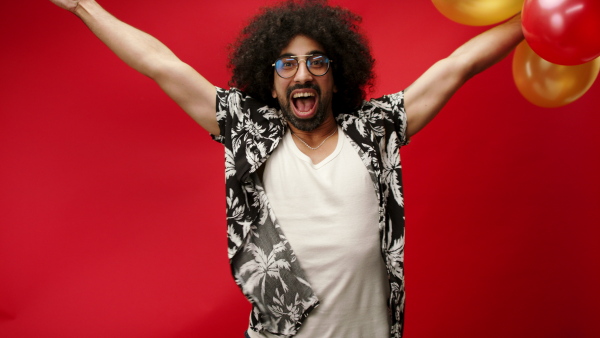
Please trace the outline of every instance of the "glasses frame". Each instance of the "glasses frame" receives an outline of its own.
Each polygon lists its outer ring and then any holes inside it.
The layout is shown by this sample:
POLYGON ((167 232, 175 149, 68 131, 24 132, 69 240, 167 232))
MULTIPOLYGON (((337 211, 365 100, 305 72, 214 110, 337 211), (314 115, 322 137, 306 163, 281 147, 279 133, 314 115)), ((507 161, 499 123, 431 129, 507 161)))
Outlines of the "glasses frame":
POLYGON ((299 55, 283 56, 278 58, 272 65, 275 69, 275 71, 280 78, 286 79, 290 78, 296 75, 297 72, 300 67, 300 63, 303 62, 305 63, 310 74, 314 76, 323 76, 327 74, 331 68, 331 63, 334 62, 330 58, 323 54, 318 54, 313 54, 303 55, 299 55), (278 71, 276 66, 277 62, 285 58, 291 58, 296 59, 298 63, 294 72, 292 75, 285 77, 281 75, 278 71), (328 60, 327 65, 327 70, 322 74, 318 75, 313 73, 308 65, 308 58, 312 57, 315 56, 323 56, 328 60), (300 57, 304 57, 304 59, 298 59, 300 57))

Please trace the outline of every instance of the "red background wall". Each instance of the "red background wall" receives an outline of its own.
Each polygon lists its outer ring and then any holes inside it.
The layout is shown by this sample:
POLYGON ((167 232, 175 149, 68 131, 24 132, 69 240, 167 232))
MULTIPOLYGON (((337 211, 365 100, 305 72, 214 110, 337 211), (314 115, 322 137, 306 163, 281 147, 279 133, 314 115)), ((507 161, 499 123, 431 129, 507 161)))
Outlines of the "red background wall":
MULTIPOLYGON (((1 60, 0 103, 0 337, 242 337, 250 308, 230 277, 226 254, 225 201, 222 148, 165 96, 152 81, 129 69, 103 46, 77 18, 47 2, 3 1, 0 7, 1 60)), ((600 85, 597 81, 586 95, 566 108, 538 109, 520 96, 512 82, 510 57, 472 80, 457 93, 438 118, 402 150, 407 212, 407 337, 599 337, 600 299, 599 239, 600 211, 600 132, 600 85)), ((335 0, 364 16, 363 26, 377 60, 377 86, 373 96, 404 89, 436 61, 485 28, 461 26, 442 17, 428 0, 366 1, 335 0)), ((257 8, 274 1, 128 1, 106 0, 101 3, 121 19, 158 37, 214 84, 227 86, 226 47, 257 8)))

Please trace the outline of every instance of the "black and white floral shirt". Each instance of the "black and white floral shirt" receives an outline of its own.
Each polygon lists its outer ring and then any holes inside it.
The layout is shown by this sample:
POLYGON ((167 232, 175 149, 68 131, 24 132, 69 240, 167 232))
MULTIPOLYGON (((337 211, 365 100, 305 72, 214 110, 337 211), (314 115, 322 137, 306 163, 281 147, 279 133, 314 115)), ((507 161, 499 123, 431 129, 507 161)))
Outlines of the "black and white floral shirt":
MULTIPOLYGON (((233 275, 237 284, 253 306, 250 323, 253 330, 288 336, 295 335, 308 315, 319 303, 291 247, 281 229, 267 199, 259 174, 261 167, 281 141, 287 126, 279 110, 269 107, 234 88, 226 90, 217 87, 217 118, 221 134, 212 137, 225 146, 225 174, 226 178, 228 253, 233 275)), ((381 241, 381 252, 386 265, 391 290, 388 304, 391 317, 390 337, 397 338, 402 336, 405 297, 404 284, 404 209, 399 147, 408 143, 406 135, 406 116, 403 104, 403 91, 364 102, 358 110, 351 113, 337 115, 337 121, 351 141, 371 176, 379 203, 379 218, 378 223, 381 241)))

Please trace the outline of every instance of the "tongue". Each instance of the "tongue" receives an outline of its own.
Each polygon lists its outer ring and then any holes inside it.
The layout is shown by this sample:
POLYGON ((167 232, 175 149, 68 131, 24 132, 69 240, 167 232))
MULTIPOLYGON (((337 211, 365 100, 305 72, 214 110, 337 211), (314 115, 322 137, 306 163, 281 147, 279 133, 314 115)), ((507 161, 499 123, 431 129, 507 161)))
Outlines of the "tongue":
POLYGON ((295 100, 295 105, 298 111, 303 112, 307 112, 311 110, 315 104, 315 98, 313 97, 307 97, 305 98, 299 98, 295 100))

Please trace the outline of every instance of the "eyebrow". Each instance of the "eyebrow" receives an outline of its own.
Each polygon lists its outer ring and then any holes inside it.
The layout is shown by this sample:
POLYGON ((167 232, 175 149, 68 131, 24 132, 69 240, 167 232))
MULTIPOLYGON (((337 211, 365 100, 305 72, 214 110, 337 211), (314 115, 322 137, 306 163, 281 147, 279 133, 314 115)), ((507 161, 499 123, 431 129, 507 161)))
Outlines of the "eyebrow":
MULTIPOLYGON (((326 53, 322 51, 318 50, 313 50, 308 53, 303 55, 319 54, 324 55, 326 55, 326 53)), ((292 57, 297 56, 297 55, 290 53, 284 53, 279 56, 279 58, 284 57, 292 57)))

